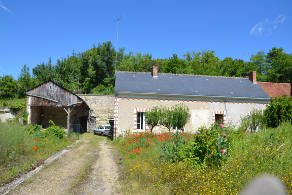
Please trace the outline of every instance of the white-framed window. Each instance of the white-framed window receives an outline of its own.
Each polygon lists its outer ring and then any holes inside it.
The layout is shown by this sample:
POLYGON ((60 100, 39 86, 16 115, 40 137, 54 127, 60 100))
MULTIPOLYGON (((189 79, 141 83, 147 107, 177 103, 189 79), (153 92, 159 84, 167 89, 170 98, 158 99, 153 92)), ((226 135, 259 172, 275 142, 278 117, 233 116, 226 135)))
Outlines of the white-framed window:
POLYGON ((145 130, 145 116, 144 112, 137 112, 137 130, 145 130))

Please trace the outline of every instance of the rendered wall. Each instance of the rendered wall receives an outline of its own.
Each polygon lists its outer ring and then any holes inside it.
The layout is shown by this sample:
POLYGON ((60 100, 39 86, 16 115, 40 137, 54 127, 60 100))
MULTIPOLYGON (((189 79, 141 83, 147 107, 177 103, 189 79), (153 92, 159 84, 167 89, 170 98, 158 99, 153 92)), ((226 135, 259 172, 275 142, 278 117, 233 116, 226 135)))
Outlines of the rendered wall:
MULTIPOLYGON (((210 127, 215 121, 215 114, 224 114, 224 123, 228 125, 232 125, 239 126, 241 117, 245 116, 253 110, 255 109, 264 110, 267 104, 251 103, 210 102, 192 101, 163 100, 149 99, 120 98, 115 98, 115 128, 117 136, 122 134, 127 131, 131 131, 133 132, 137 131, 136 126, 136 112, 143 112, 155 106, 171 106, 180 103, 182 103, 187 106, 190 110, 191 117, 189 122, 186 124, 185 129, 186 132, 195 132, 199 127, 204 126, 210 127)), ((166 128, 156 127, 158 128, 154 128, 154 132, 162 131, 166 128)))

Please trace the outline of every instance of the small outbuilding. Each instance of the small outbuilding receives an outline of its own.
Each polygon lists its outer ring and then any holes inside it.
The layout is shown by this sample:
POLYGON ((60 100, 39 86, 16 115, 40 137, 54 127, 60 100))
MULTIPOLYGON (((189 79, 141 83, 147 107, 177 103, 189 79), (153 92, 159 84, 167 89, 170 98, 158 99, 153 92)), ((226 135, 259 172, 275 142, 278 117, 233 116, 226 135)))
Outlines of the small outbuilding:
POLYGON ((50 81, 45 82, 28 91, 27 94, 26 106, 28 114, 28 124, 36 124, 40 125, 44 128, 48 128, 49 124, 50 119, 57 125, 69 129, 82 133, 87 131, 91 126, 92 120, 90 116, 90 109, 84 100, 77 95, 64 88, 53 81, 49 80, 50 81))

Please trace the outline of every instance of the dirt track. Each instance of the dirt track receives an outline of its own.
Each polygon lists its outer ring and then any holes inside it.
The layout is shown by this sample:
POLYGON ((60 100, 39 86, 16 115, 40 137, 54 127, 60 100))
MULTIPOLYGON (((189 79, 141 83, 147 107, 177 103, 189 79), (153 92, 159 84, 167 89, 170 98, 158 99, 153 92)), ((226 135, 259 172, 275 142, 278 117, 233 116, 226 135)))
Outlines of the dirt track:
POLYGON ((80 142, 60 158, 20 185, 8 194, 39 194, 94 194, 117 194, 114 187, 118 176, 118 170, 111 146, 107 143, 106 138, 95 136, 91 134, 87 134, 82 137, 80 142))

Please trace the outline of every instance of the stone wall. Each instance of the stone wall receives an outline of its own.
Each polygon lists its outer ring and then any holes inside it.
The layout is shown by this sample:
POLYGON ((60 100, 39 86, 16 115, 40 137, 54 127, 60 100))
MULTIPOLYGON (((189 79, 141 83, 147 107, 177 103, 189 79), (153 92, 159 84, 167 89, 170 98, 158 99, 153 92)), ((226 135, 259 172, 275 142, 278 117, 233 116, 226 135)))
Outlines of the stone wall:
POLYGON ((14 113, 8 108, 0 108, 0 122, 6 122, 6 121, 14 119, 16 117, 16 113, 14 113))
POLYGON ((96 117, 96 126, 101 125, 109 124, 109 120, 110 118, 114 118, 114 96, 107 96, 88 94, 79 94, 78 96, 84 100, 92 111, 93 111, 91 115, 96 117))

